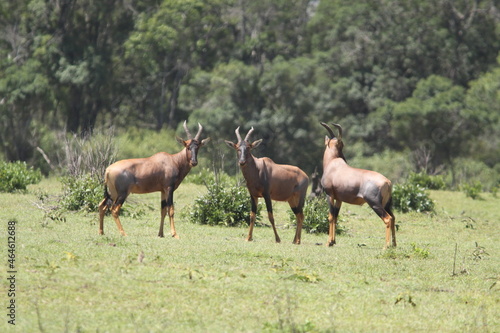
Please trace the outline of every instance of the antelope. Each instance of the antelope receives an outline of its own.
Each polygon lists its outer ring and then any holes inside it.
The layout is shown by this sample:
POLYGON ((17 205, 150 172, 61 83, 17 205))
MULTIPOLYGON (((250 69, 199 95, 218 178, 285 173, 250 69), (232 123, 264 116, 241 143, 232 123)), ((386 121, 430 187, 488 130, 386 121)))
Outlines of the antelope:
POLYGON ((253 126, 242 141, 238 127, 235 131, 238 142, 234 143, 230 141, 225 140, 226 144, 237 151, 239 165, 246 182, 251 198, 250 226, 247 241, 253 241, 253 230, 256 218, 258 198, 263 197, 265 201, 269 220, 272 226, 277 244, 281 242, 276 229, 274 221, 272 205, 272 200, 281 201, 287 201, 295 215, 297 223, 295 236, 293 242, 295 244, 300 244, 301 240, 301 231, 304 218, 303 209, 307 189, 309 182, 308 176, 300 169, 296 166, 277 164, 267 157, 257 158, 251 154, 251 150, 261 145, 262 139, 250 143, 249 138, 254 130, 253 126))
POLYGON ((330 135, 325 137, 325 150, 323 158, 323 175, 321 180, 321 184, 329 198, 329 236, 326 246, 333 246, 335 243, 335 233, 338 215, 341 207, 342 202, 357 205, 362 205, 366 202, 383 221, 386 226, 386 239, 385 248, 390 247, 390 239, 392 233, 392 246, 396 247, 395 226, 395 217, 391 210, 392 200, 392 186, 391 181, 379 173, 368 170, 354 168, 348 165, 343 154, 342 127, 337 124, 331 124, 338 129, 338 137, 335 136, 332 129, 325 123, 321 122, 321 126, 325 127, 330 135))
POLYGON ((180 239, 175 229, 174 216, 173 194, 192 167, 198 164, 197 157, 198 149, 208 143, 210 138, 199 141, 203 128, 199 123, 198 131, 194 139, 188 129, 185 120, 184 128, 188 138, 186 141, 176 136, 176 140, 185 147, 176 154, 169 154, 165 152, 159 152, 150 157, 122 160, 114 163, 106 169, 104 181, 104 198, 99 206, 99 234, 104 235, 103 221, 105 213, 109 208, 121 235, 126 236, 119 218, 119 212, 124 202, 130 193, 142 193, 161 192, 161 219, 158 237, 164 237, 163 229, 165 217, 168 212, 172 237, 180 239))

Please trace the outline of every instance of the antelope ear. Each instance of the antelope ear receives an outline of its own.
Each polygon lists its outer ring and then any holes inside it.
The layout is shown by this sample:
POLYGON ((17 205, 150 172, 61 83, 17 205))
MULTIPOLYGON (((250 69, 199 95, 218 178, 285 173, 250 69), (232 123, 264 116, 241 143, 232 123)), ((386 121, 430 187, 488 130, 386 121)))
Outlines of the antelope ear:
POLYGON ((185 146, 185 141, 181 138, 177 136, 176 137, 176 141, 185 146))
POLYGON ((251 145, 251 149, 253 149, 257 147, 262 143, 263 139, 261 139, 254 141, 251 145))
POLYGON ((237 145, 234 143, 230 141, 226 140, 225 139, 226 146, 227 144, 230 148, 237 149, 237 145))
POLYGON ((211 140, 210 137, 207 138, 201 141, 201 146, 203 146, 207 144, 211 140))

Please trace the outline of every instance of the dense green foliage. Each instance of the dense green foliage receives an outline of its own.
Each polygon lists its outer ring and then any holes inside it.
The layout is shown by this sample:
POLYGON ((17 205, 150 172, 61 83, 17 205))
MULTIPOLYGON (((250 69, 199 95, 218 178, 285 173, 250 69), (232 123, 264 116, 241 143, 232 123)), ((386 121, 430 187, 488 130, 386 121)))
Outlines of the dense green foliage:
POLYGON ((60 207, 67 210, 81 210, 89 212, 96 212, 99 204, 104 198, 102 181, 89 175, 81 175, 76 177, 64 177, 61 179, 64 189, 64 193, 60 203, 60 207))
MULTIPOLYGON (((41 147, 51 161, 56 161, 61 149, 54 132, 68 131, 80 135, 114 126, 116 133, 146 129, 182 131, 180 124, 187 118, 192 125, 201 122, 213 140, 206 150, 211 159, 217 158, 220 139, 233 139, 236 126, 246 130, 254 125, 256 138, 264 138, 264 143, 256 153, 271 157, 277 162, 297 165, 309 173, 320 166, 324 131, 318 121, 337 122, 344 127, 346 147, 364 147, 362 156, 351 149, 351 155, 367 159, 403 155, 411 168, 397 177, 406 177, 410 171, 442 175, 451 189, 470 181, 462 178, 460 166, 463 159, 481 162, 488 184, 482 184, 486 191, 500 184, 500 66, 498 59, 500 48, 500 9, 495 1, 445 0, 364 1, 319 0, 238 1, 234 0, 145 0, 124 4, 120 2, 19 0, 15 2, 0 0, 0 116, 0 150, 4 160, 22 160, 46 169, 46 161, 35 148, 41 147)), ((235 169, 226 162, 226 171, 234 175, 235 169)))
MULTIPOLYGON (((217 182, 213 180, 206 181, 207 193, 195 199, 190 214, 190 218, 191 222, 199 224, 216 225, 232 227, 236 227, 244 225, 248 225, 250 220, 251 202, 250 196, 246 187, 241 185, 237 185, 227 182, 217 182)), ((260 220, 260 205, 258 205, 257 215, 260 220)))
POLYGON ((410 182, 406 182, 402 184, 398 184, 394 185, 393 190, 392 196, 393 200, 393 208, 398 211, 405 213, 413 211, 420 212, 432 212, 434 209, 434 203, 430 197, 426 189, 417 184, 410 182))
POLYGON ((9 163, 0 161, 0 192, 5 192, 24 191, 27 189, 27 185, 39 183, 41 179, 42 175, 40 171, 28 166, 25 162, 20 162, 20 161, 9 163))
POLYGON ((429 175, 423 172, 419 172, 421 173, 410 173, 408 180, 410 183, 418 185, 423 188, 437 190, 444 189, 446 188, 446 184, 442 176, 435 176, 429 175))

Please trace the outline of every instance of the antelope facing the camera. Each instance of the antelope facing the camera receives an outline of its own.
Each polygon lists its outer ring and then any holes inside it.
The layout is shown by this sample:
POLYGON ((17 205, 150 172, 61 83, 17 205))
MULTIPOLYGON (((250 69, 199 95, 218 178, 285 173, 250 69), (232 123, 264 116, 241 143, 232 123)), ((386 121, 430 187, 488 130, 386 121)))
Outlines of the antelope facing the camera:
POLYGON ((184 149, 175 155, 161 152, 147 158, 128 159, 116 162, 107 168, 105 174, 105 197, 99 206, 99 235, 104 234, 103 223, 105 213, 109 208, 119 230, 123 236, 127 236, 119 220, 119 212, 124 202, 130 193, 142 193, 161 192, 161 219, 158 237, 164 237, 164 220, 168 211, 172 237, 179 238, 176 232, 174 222, 174 216, 173 193, 192 168, 198 164, 197 157, 199 148, 209 142, 210 138, 199 141, 203 128, 199 123, 199 130, 193 139, 184 121, 184 129, 189 139, 185 141, 177 136, 177 141, 184 145, 184 149))
POLYGON ((392 246, 396 247, 395 226, 395 217, 392 212, 391 208, 392 200, 392 186, 391 181, 379 173, 368 170, 354 168, 348 165, 343 154, 342 129, 340 125, 336 124, 331 124, 338 129, 338 137, 335 136, 331 128, 325 123, 321 122, 321 125, 325 127, 330 135, 325 137, 325 150, 323 160, 323 175, 321 181, 324 190, 329 197, 330 209, 328 218, 329 222, 329 234, 327 246, 333 246, 335 243, 335 233, 337 220, 342 202, 358 205, 368 204, 384 222, 386 226, 386 242, 385 247, 391 246, 391 233, 392 235, 392 246))
POLYGON ((281 243, 275 226, 272 207, 272 200, 281 201, 287 201, 296 216, 297 223, 295 236, 293 242, 295 244, 300 244, 301 240, 301 231, 304 218, 303 209, 307 189, 309 180, 306 174, 296 166, 277 164, 267 157, 257 158, 251 154, 251 150, 260 145, 262 139, 255 141, 251 143, 248 141, 252 132, 254 131, 253 126, 248 132, 244 140, 240 137, 239 126, 235 131, 238 142, 225 141, 228 146, 237 150, 239 164, 247 185, 251 198, 250 226, 247 241, 253 241, 253 230, 256 217, 258 198, 263 197, 265 201, 268 213, 268 217, 274 231, 276 243, 281 243))

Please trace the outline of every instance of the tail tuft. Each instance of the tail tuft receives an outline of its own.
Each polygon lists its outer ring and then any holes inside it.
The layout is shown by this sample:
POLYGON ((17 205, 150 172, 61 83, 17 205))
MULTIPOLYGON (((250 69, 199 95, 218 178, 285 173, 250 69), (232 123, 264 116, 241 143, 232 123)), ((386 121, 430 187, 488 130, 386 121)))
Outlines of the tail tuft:
POLYGON ((105 202, 106 206, 110 207, 113 203, 113 201, 108 191, 107 185, 105 183, 104 186, 104 197, 106 201, 105 202))

